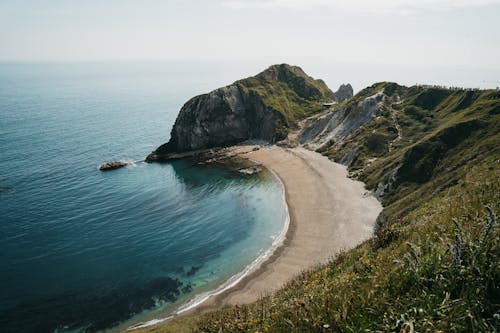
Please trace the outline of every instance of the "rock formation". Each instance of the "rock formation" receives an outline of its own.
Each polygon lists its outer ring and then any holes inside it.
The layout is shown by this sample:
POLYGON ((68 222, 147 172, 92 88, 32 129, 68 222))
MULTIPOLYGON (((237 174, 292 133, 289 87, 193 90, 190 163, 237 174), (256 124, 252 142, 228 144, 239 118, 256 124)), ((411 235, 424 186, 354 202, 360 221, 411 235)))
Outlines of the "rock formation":
POLYGON ((111 162, 107 162, 100 165, 99 168, 100 171, 105 171, 112 170, 124 167, 128 165, 128 163, 127 162, 117 161, 109 161, 111 162))
POLYGON ((171 132, 171 137, 169 142, 161 146, 147 157, 147 162, 170 159, 174 154, 190 151, 232 145, 251 139, 264 140, 270 142, 275 142, 286 138, 290 128, 296 125, 298 121, 323 110, 322 104, 326 102, 339 101, 348 97, 352 92, 350 85, 343 85, 337 93, 333 93, 322 80, 316 80, 305 74, 301 68, 284 64, 272 66, 259 74, 236 82, 230 85, 193 98, 182 107, 171 132))
POLYGON ((335 99, 337 102, 341 102, 345 100, 347 100, 353 97, 353 89, 351 85, 349 84, 342 84, 337 91, 337 92, 334 93, 335 99))

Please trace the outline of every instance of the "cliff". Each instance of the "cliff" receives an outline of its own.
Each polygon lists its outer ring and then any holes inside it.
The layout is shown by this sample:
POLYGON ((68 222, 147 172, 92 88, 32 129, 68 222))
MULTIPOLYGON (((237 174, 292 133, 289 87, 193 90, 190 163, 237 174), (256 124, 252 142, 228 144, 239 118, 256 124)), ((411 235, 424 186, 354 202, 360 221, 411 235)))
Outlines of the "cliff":
POLYGON ((147 161, 165 160, 171 158, 173 154, 215 147, 232 145, 250 139, 264 140, 270 142, 275 142, 286 138, 290 129, 300 120, 324 110, 323 103, 341 101, 352 96, 352 87, 343 84, 337 93, 332 92, 322 80, 316 80, 309 76, 299 67, 282 64, 272 66, 255 76, 237 81, 230 85, 193 98, 182 107, 171 132, 171 137, 169 142, 161 146, 147 157, 147 161))

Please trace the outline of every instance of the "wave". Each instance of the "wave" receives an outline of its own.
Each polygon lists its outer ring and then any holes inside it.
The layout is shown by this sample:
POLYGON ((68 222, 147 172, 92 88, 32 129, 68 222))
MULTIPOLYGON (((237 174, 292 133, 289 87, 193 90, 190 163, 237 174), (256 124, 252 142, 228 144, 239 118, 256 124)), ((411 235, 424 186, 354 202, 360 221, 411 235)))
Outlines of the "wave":
POLYGON ((217 288, 213 290, 196 295, 193 298, 182 305, 174 312, 166 317, 154 319, 136 324, 127 328, 127 331, 152 326, 167 321, 195 308, 209 299, 221 294, 235 286, 246 277, 261 267, 283 243, 289 228, 290 220, 289 208, 286 199, 285 185, 277 173, 270 169, 268 169, 279 182, 282 189, 282 194, 285 210, 285 222, 283 227, 278 236, 274 238, 273 242, 270 248, 261 254, 241 271, 238 273, 232 276, 217 288))

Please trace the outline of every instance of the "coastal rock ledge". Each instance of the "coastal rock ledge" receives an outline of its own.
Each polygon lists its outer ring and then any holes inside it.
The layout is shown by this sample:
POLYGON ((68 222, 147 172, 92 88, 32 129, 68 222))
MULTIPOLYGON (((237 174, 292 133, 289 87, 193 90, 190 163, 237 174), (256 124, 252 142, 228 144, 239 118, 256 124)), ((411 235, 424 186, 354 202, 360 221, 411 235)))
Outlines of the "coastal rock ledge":
POLYGON ((262 140, 272 143, 285 139, 290 129, 294 127, 298 121, 324 110, 324 104, 337 102, 352 97, 352 87, 348 85, 342 85, 341 92, 333 93, 322 80, 316 80, 306 74, 301 68, 284 64, 271 66, 256 76, 237 81, 230 85, 190 99, 180 110, 172 130, 170 141, 160 146, 146 158, 146 162, 162 161, 174 158, 180 154, 186 152, 233 145, 248 140, 262 140))

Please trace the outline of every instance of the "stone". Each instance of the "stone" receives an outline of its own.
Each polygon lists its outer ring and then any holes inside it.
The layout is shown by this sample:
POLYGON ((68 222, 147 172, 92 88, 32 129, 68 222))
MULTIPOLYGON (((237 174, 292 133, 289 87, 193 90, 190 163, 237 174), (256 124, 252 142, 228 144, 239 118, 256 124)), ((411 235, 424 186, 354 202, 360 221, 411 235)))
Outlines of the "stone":
POLYGON ((245 175, 252 175, 260 172, 264 169, 259 165, 255 165, 250 167, 244 168, 239 169, 238 172, 245 175))
POLYGON ((107 162, 100 165, 99 168, 100 171, 107 171, 116 169, 124 167, 128 165, 130 163, 119 161, 109 161, 111 162, 107 162))
POLYGON ((337 92, 334 93, 335 99, 337 102, 341 102, 345 100, 349 99, 353 97, 353 89, 351 85, 349 84, 342 84, 337 91, 337 92))

